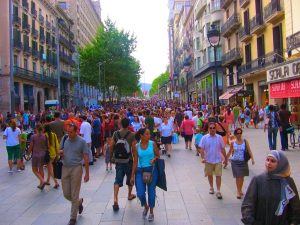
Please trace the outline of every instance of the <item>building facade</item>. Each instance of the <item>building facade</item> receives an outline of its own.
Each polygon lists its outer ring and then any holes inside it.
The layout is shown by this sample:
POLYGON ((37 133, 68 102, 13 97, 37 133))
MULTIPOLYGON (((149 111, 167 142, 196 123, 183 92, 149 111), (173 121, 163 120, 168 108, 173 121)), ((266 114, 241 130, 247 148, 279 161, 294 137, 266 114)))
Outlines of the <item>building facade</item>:
POLYGON ((267 103, 274 103, 273 99, 269 99, 269 88, 267 82, 267 77, 266 75, 267 67, 273 65, 283 62, 285 60, 286 42, 285 36, 286 30, 285 21, 284 0, 240 0, 240 17, 242 26, 239 31, 239 36, 243 53, 243 62, 239 69, 240 78, 243 79, 246 90, 254 92, 252 96, 247 97, 247 102, 254 102, 261 106, 265 105, 267 103))
MULTIPOLYGON (((0 8, 4 10, 0 17, 0 26, 3 30, 0 43, 0 57, 2 61, 3 68, 0 77, 0 111, 10 111, 13 107, 17 111, 29 110, 35 112, 44 110, 44 104, 45 100, 54 99, 58 99, 58 94, 57 90, 59 75, 64 72, 67 74, 65 78, 63 74, 60 81, 61 85, 61 92, 68 92, 71 84, 71 80, 69 76, 71 72, 72 61, 70 57, 71 51, 72 35, 69 31, 64 33, 60 28, 58 21, 66 23, 70 29, 72 23, 66 15, 47 1, 41 0, 28 1, 28 0, 14 0, 10 1, 0 1, 0 8), (62 36, 70 45, 68 49, 59 45, 62 36), (10 78, 10 63, 12 63, 12 81, 10 78), (9 5, 11 1, 12 15, 10 15, 9 5), (10 26, 10 17, 12 19, 10 26), (12 33, 10 36, 10 28, 12 33)), ((64 103, 66 107, 71 105, 70 99, 64 103)))
MULTIPOLYGON (((77 50, 84 47, 89 44, 93 41, 96 35, 98 28, 103 25, 101 21, 101 9, 100 0, 50 0, 56 4, 70 17, 73 22, 72 31, 74 34, 74 42, 75 40, 77 50)), ((80 105, 83 104, 87 106, 96 103, 100 94, 95 87, 86 84, 82 81, 80 81, 79 67, 76 68, 74 68, 74 85, 71 92, 74 97, 76 105, 80 105)), ((73 54, 73 59, 79 63, 78 53, 73 54)))
POLYGON ((225 103, 238 102, 242 103, 244 95, 237 94, 243 90, 243 85, 242 80, 239 75, 239 68, 241 64, 242 60, 242 51, 239 38, 239 29, 241 25, 240 14, 240 4, 239 0, 221 0, 221 7, 224 11, 223 15, 223 24, 221 27, 221 35, 223 39, 223 49, 222 62, 224 77, 224 89, 226 89, 223 94, 219 98, 225 103))
POLYGON ((217 102, 216 88, 216 79, 218 79, 218 86, 220 95, 223 91, 223 73, 221 64, 222 64, 222 51, 223 41, 221 37, 219 44, 216 48, 216 66, 215 64, 213 47, 211 47, 207 37, 207 32, 211 29, 211 25, 214 25, 216 29, 220 30, 223 23, 223 10, 221 7, 221 0, 197 0, 195 4, 194 11, 195 28, 194 31, 194 71, 193 75, 195 80, 196 89, 196 93, 198 102, 215 103, 217 102), (217 77, 215 74, 215 65, 217 68, 217 77))

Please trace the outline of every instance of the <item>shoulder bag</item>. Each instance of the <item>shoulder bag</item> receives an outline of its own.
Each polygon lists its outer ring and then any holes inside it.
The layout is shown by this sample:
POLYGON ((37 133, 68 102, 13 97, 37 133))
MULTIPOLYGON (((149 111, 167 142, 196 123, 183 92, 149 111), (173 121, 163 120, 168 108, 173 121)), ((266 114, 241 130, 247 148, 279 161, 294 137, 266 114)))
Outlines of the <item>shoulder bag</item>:
POLYGON ((251 158, 249 152, 247 145, 247 143, 246 139, 244 139, 245 147, 244 156, 244 160, 247 164, 250 159, 251 158))

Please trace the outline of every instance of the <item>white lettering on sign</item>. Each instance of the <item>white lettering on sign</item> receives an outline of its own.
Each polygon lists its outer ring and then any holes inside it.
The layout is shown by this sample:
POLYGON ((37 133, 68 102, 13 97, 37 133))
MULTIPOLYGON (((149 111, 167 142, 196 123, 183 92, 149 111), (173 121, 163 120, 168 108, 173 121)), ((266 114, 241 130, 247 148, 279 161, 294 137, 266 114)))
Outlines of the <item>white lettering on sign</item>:
POLYGON ((281 84, 280 83, 278 84, 272 84, 272 85, 271 88, 272 86, 272 91, 275 92, 279 92, 281 89, 281 84))
POLYGON ((295 62, 294 62, 278 67, 272 69, 267 71, 267 82, 271 82, 278 81, 288 78, 295 78, 296 76, 300 76, 300 60, 295 62))
POLYGON ((300 89, 300 80, 294 80, 292 81, 291 82, 291 89, 300 89))

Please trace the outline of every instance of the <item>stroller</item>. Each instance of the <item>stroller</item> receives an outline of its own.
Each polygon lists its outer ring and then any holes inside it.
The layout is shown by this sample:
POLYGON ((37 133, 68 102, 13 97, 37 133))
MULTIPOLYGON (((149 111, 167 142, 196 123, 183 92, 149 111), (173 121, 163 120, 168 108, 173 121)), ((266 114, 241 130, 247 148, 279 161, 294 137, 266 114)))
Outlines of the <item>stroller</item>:
POLYGON ((162 155, 165 155, 166 153, 165 145, 163 143, 162 145, 161 139, 160 132, 156 132, 154 136, 153 141, 157 144, 158 148, 161 152, 162 155))
POLYGON ((34 132, 35 131, 31 130, 27 132, 26 146, 24 152, 22 153, 22 157, 27 161, 31 160, 32 156, 32 153, 28 154, 29 150, 30 141, 31 137, 34 133, 34 132))

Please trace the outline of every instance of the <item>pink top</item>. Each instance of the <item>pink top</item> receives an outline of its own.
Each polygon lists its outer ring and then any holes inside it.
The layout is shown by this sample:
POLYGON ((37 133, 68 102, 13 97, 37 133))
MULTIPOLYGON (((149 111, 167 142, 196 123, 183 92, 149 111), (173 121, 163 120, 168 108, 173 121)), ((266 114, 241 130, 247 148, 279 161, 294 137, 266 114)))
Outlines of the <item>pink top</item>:
POLYGON ((232 111, 230 114, 229 116, 227 112, 225 114, 225 120, 227 124, 233 124, 234 122, 234 115, 232 111))
POLYGON ((195 126, 195 125, 194 121, 189 119, 190 120, 184 120, 181 125, 181 128, 185 134, 186 135, 193 135, 193 129, 195 126))

